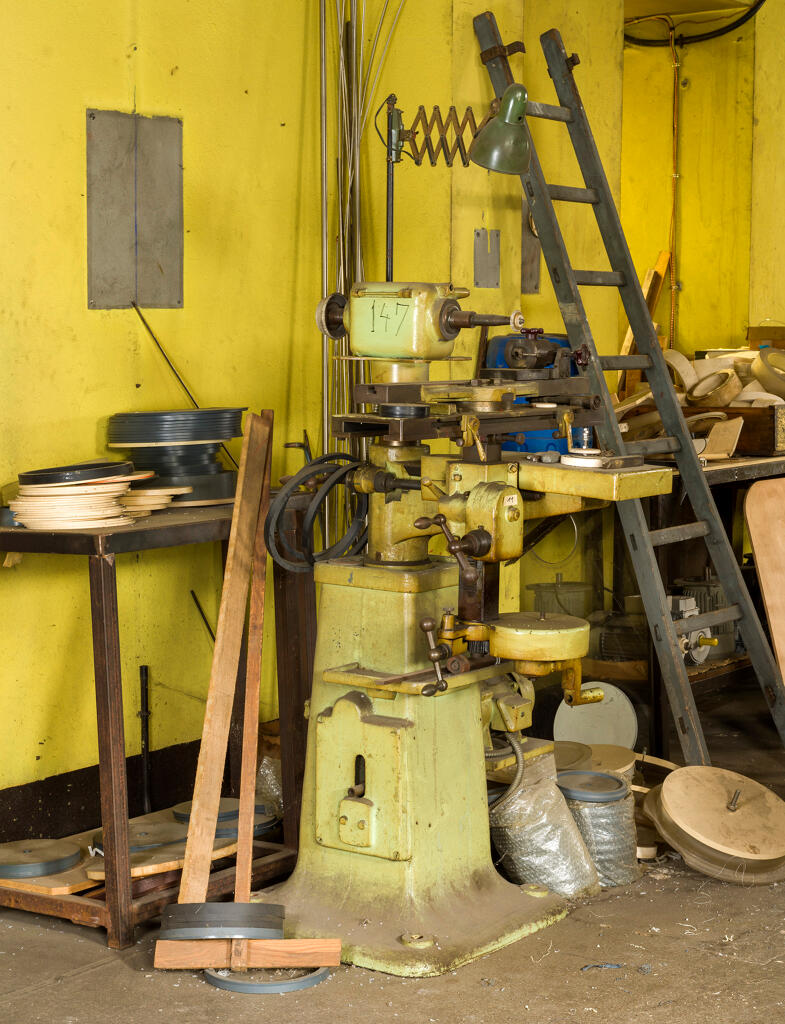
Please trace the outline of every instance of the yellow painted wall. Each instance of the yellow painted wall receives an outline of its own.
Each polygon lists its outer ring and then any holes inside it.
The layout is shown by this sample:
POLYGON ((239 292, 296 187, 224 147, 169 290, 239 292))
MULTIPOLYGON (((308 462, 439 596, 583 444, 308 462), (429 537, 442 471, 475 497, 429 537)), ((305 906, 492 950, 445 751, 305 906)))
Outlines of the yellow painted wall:
MULTIPOLYGON (((690 354, 698 349, 744 345, 749 293, 752 118, 755 27, 750 23, 719 39, 679 48, 679 135, 680 153, 677 251, 678 303, 677 348, 690 354)), ((660 250, 668 249, 671 186, 672 58, 669 48, 624 47, 621 216, 640 279, 654 263, 660 250)), ((667 336, 670 313, 670 297, 667 284, 654 318, 667 336)), ((621 314, 620 330, 623 335, 628 323, 621 314)))
POLYGON ((781 67, 781 42, 785 33, 785 1, 769 0, 755 18, 755 89, 752 176, 752 206, 749 322, 755 325, 770 321, 780 324, 785 323, 785 283, 781 272, 785 255, 785 168, 783 164, 783 126, 785 115, 785 87, 781 67))
MULTIPOLYGON (((269 3, 255 0, 75 0, 15 6, 0 40, 0 63, 7 81, 26 84, 0 112, 2 155, 0 282, 0 329, 4 356, 0 400, 0 485, 12 482, 20 470, 103 455, 104 419, 116 411, 183 406, 182 396, 132 311, 87 311, 85 258, 85 107, 179 116, 184 122, 185 308, 148 311, 151 324, 201 403, 275 407, 276 415, 274 478, 300 464, 296 454, 284 459, 281 444, 307 428, 314 442, 319 436, 320 338, 313 327, 313 308, 320 294, 317 0, 276 6, 276 36, 269 35, 269 3)), ((97 758, 86 564, 78 558, 26 556, 18 567, 0 570, 0 617, 3 645, 0 709, 0 788, 93 764, 97 758)), ((188 593, 195 589, 213 622, 218 612, 220 561, 216 545, 120 557, 119 591, 128 753, 138 753, 138 665, 151 665, 153 746, 157 748, 199 737, 212 648, 188 593)), ((517 182, 476 169, 416 167, 407 160, 397 172, 396 277, 472 284, 472 231, 479 226, 502 229, 504 261, 501 289, 476 293, 478 309, 508 309, 520 303, 520 188, 517 182)), ((529 53, 512 59, 538 99, 552 97, 538 41, 540 31, 559 25, 569 49, 581 52, 580 83, 613 187, 618 187, 621 0, 500 1, 494 6, 505 42, 524 35, 529 53)), ((485 108, 492 95, 478 57, 470 19, 482 8, 469 0, 408 1, 400 20, 372 109, 393 89, 409 124, 419 104, 485 108)), ((370 129, 366 137, 364 242, 368 278, 383 273, 384 155, 370 129)), ((609 296, 590 299, 599 347, 606 352, 615 344, 616 310, 609 296)), ((555 302, 544 274, 543 295, 523 304, 529 322, 560 329, 555 302)), ((275 715, 272 615, 269 610, 262 717, 275 715)), ((546 154, 555 181, 572 182, 565 146, 552 142, 546 154)), ((567 233, 589 267, 600 243, 576 224, 567 233)), ((368 3, 368 43, 380 3, 368 3)), ((474 351, 471 337, 457 351, 474 351)))
MULTIPOLYGON (((1 107, 2 183, 0 190, 3 373, 0 388, 0 482, 9 483, 23 469, 88 459, 103 453, 104 419, 115 411, 188 405, 132 311, 88 311, 86 304, 85 227, 85 110, 86 106, 179 116, 184 122, 185 309, 148 311, 149 320, 197 397, 204 405, 241 404, 275 407, 277 438, 274 475, 284 471, 282 440, 299 437, 304 426, 318 439, 320 339, 313 326, 313 306, 320 290, 318 171, 318 64, 314 56, 315 4, 290 3, 277 9, 279 37, 312 56, 300 65, 269 40, 269 6, 255 2, 166 0, 78 0, 13 6, 4 19, 0 63, 16 97, 1 107)), ((3 640, 0 710, 0 786, 10 786, 94 763, 97 757, 86 560, 26 555, 20 567, 0 570, 0 618, 3 640)), ((152 688, 152 743, 158 747, 199 737, 212 647, 188 593, 194 588, 214 623, 220 584, 220 558, 217 544, 119 558, 119 601, 129 754, 138 752, 138 664, 150 664, 152 688)), ((272 644, 268 644, 265 714, 272 715, 272 644)))

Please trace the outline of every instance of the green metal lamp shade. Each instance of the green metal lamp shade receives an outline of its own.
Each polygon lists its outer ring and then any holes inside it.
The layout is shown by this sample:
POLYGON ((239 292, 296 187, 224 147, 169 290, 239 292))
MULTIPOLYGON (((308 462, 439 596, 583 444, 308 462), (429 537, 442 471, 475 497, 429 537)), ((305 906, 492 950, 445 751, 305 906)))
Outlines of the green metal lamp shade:
POLYGON ((475 163, 490 170, 508 174, 521 175, 529 169, 531 155, 525 125, 527 91, 521 84, 512 84, 506 90, 502 98, 498 114, 485 125, 475 138, 470 149, 469 157, 475 163))

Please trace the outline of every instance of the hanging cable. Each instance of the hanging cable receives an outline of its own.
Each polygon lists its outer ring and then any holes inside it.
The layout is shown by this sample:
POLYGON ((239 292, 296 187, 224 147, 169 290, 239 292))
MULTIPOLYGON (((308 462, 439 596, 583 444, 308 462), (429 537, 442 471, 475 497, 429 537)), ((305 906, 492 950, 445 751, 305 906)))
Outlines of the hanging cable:
MULTIPOLYGON (((675 44, 679 46, 706 41, 720 37, 731 32, 740 27, 755 16, 767 0, 757 0, 746 12, 732 22, 720 28, 707 32, 687 36, 683 35, 675 36, 675 44)), ((646 39, 631 35, 625 32, 624 37, 625 42, 635 45, 646 47, 660 47, 672 45, 672 39, 646 39)), ((635 19, 636 24, 641 21, 650 19, 635 19)))

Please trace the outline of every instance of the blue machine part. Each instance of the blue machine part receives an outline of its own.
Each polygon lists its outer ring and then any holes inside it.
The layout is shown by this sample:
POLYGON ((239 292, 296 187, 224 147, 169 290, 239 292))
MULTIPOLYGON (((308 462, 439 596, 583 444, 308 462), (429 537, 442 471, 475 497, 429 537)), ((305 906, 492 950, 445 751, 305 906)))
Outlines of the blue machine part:
MULTIPOLYGON (((554 438, 551 430, 533 430, 524 432, 524 442, 519 444, 511 441, 503 442, 502 451, 533 452, 554 451, 564 455, 568 452, 567 440, 563 438, 554 438)), ((485 364, 489 368, 509 368, 505 358, 505 348, 508 341, 518 339, 520 335, 511 334, 497 336, 489 340, 485 364)), ((542 334, 541 338, 569 349, 569 341, 565 335, 542 334)), ((527 397, 520 397, 515 400, 515 404, 529 404, 527 397)), ((573 365, 571 369, 572 377, 578 374, 577 368, 573 365)), ((578 441, 578 431, 573 432, 574 441, 578 441)))

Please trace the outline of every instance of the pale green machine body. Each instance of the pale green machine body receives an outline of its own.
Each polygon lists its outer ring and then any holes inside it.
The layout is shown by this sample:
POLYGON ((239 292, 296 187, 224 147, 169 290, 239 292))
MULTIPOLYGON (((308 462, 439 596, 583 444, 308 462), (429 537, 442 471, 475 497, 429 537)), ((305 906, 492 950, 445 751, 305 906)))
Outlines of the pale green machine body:
POLYGON ((496 565, 522 553, 525 520, 670 490, 670 472, 635 464, 567 468, 500 454, 499 436, 545 421, 557 430, 592 421, 592 402, 568 371, 531 373, 544 359, 535 338, 524 339, 520 370, 508 378, 429 383, 428 361, 448 357, 459 328, 485 323, 509 324, 511 319, 464 312, 456 300, 467 292, 447 285, 359 283, 347 299, 332 297, 320 307, 320 326, 337 337, 352 326, 352 352, 370 358, 372 382, 355 397, 377 411, 338 418, 334 433, 373 436, 369 460, 348 478, 353 491, 370 495, 366 554, 316 564, 320 594, 298 861, 293 877, 262 896, 285 905, 288 935, 341 937, 344 961, 400 975, 437 975, 554 922, 566 913, 562 899, 538 887, 511 885, 491 862, 486 769, 515 761, 490 738, 517 735, 531 724, 532 676, 561 670, 566 699, 573 704, 603 696, 580 691, 580 659, 588 649, 588 623, 568 617, 499 612, 496 565), (459 445, 455 456, 431 456, 422 439, 437 436, 437 432, 459 445), (444 534, 450 556, 430 557, 427 545, 435 534, 444 534), (547 410, 511 404, 513 396, 547 396, 547 410))

